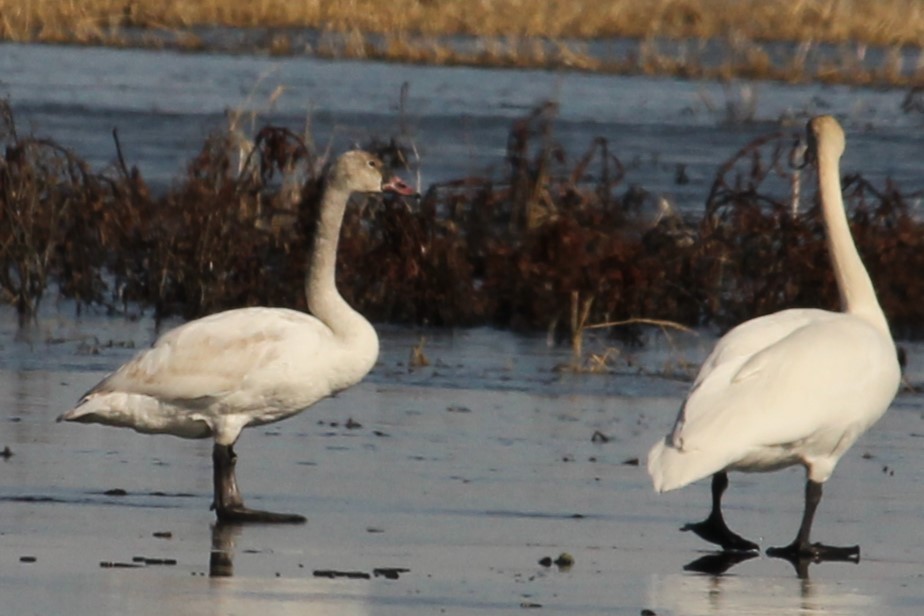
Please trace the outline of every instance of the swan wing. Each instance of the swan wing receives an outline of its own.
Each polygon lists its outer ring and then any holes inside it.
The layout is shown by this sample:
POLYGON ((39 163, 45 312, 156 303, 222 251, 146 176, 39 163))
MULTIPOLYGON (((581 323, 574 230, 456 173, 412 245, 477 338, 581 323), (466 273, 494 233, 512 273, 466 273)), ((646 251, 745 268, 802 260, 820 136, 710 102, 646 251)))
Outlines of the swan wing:
POLYGON ((725 334, 716 344, 709 356, 705 359, 686 399, 678 414, 668 440, 679 443, 682 439, 682 429, 691 421, 695 423, 701 413, 708 413, 714 403, 713 397, 720 400, 726 395, 729 384, 742 367, 753 357, 770 348, 794 332, 812 324, 835 318, 838 314, 814 309, 790 309, 750 320, 737 326, 725 334))
POLYGON ((837 317, 838 313, 815 309, 790 309, 747 321, 732 329, 721 338, 703 364, 693 386, 694 390, 716 370, 726 368, 730 365, 738 366, 752 356, 771 346, 796 331, 809 325, 837 317))
POLYGON ((835 447, 845 433, 855 429, 861 432, 882 415, 897 390, 900 377, 895 351, 890 339, 863 320, 848 314, 824 313, 830 315, 813 320, 755 353, 717 364, 693 390, 685 403, 671 438, 673 444, 683 451, 710 450, 730 464, 758 448, 779 448, 796 452, 807 441, 830 432, 835 447))
POLYGON ((308 314, 286 309, 248 308, 223 312, 190 322, 165 333, 148 349, 141 352, 85 394, 84 399, 97 395, 116 392, 148 396, 164 402, 180 404, 188 408, 204 407, 245 387, 252 375, 261 373, 278 361, 286 361, 287 351, 297 344, 299 352, 306 360, 313 350, 322 348, 321 339, 328 331, 318 320, 308 314))

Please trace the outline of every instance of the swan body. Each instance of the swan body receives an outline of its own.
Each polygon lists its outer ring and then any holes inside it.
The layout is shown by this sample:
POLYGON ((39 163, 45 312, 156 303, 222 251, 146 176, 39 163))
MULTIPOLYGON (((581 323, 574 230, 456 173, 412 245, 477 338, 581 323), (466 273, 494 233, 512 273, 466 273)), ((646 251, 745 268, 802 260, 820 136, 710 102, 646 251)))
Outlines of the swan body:
POLYGON ((234 472, 236 457, 232 448, 244 428, 279 421, 305 410, 314 403, 360 381, 373 368, 379 349, 377 334, 371 324, 343 300, 335 284, 336 254, 342 218, 350 195, 355 192, 373 193, 387 191, 411 195, 411 189, 398 179, 383 180, 381 160, 364 151, 350 151, 339 158, 326 175, 316 235, 309 255, 305 287, 310 314, 288 309, 258 307, 230 310, 195 320, 167 332, 85 394, 76 407, 60 416, 57 420, 127 427, 147 434, 168 434, 185 438, 213 438, 215 508, 220 521, 303 522, 304 517, 246 509, 238 490, 234 472))
POLYGON ((726 471, 766 472, 794 465, 804 465, 807 475, 806 508, 800 533, 785 555, 809 554, 814 558, 825 558, 827 546, 807 542, 814 512, 821 495, 821 485, 829 479, 841 457, 859 437, 885 413, 898 390, 901 376, 895 346, 870 280, 853 243, 842 201, 838 165, 845 143, 843 131, 834 118, 824 115, 808 122, 810 153, 816 161, 829 251, 841 297, 842 312, 813 309, 791 309, 747 321, 724 335, 704 362, 669 434, 650 449, 647 468, 657 492, 673 490, 705 477, 713 475, 713 512, 705 522, 684 527, 727 549, 756 549, 756 545, 732 533, 725 525, 720 512, 721 497, 727 484, 726 471))
POLYGON ((187 438, 213 438, 222 445, 234 444, 243 428, 283 420, 306 409, 314 403, 358 382, 372 369, 378 354, 378 339, 373 327, 363 319, 357 319, 349 340, 340 339, 327 326, 312 315, 289 309, 254 307, 226 311, 190 322, 165 333, 148 349, 140 353, 89 391, 65 420, 128 427, 142 433, 167 434, 187 438))
POLYGON ((898 388, 899 371, 894 346, 883 333, 862 319, 848 314, 814 310, 793 309, 752 320, 738 326, 723 337, 704 363, 669 436, 655 444, 649 455, 649 471, 658 492, 676 489, 721 470, 756 472, 770 471, 797 464, 807 466, 811 480, 824 483, 830 477, 841 455, 886 411, 898 388))

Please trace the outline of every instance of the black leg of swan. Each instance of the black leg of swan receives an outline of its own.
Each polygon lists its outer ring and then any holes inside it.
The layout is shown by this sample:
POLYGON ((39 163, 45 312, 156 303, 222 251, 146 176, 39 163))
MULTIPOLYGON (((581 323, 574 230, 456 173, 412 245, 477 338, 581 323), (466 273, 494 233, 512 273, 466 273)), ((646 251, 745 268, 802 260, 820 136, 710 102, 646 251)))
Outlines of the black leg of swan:
POLYGON ((802 522, 795 540, 787 546, 776 548, 770 548, 766 551, 768 556, 786 559, 792 562, 799 560, 806 560, 814 562, 829 561, 842 561, 859 562, 860 553, 859 546, 839 547, 810 542, 811 528, 816 510, 822 496, 822 484, 811 480, 807 480, 805 490, 805 506, 802 522))
POLYGON ((712 492, 712 509, 709 516, 702 522, 687 524, 680 529, 684 531, 691 531, 706 541, 719 545, 725 551, 759 551, 759 546, 735 533, 729 529, 724 520, 721 510, 721 502, 722 496, 728 485, 728 477, 726 472, 722 471, 713 475, 711 488, 712 492))
POLYGON ((262 523, 305 523, 307 518, 296 514, 286 514, 250 509, 245 506, 237 485, 235 473, 236 455, 231 446, 220 445, 216 443, 213 448, 214 498, 213 507, 220 522, 243 523, 247 522, 262 523))

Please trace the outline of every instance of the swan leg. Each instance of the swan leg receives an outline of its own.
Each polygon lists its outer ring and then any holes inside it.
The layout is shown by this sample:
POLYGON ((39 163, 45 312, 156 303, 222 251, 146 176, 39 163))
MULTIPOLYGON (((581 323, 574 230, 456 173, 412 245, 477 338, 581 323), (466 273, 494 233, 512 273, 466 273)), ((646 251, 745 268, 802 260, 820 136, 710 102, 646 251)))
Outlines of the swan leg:
POLYGON ((776 548, 770 548, 766 551, 768 556, 782 558, 793 562, 797 560, 806 560, 814 562, 829 561, 846 561, 859 562, 859 546, 849 546, 845 547, 829 546, 819 543, 811 543, 810 538, 811 528, 815 513, 822 496, 822 484, 811 480, 807 480, 805 490, 805 505, 802 522, 795 540, 787 546, 776 548))
POLYGON ((297 514, 286 514, 250 509, 245 506, 237 485, 235 470, 237 457, 231 445, 221 445, 216 443, 213 448, 214 509, 219 522, 241 523, 246 522, 269 523, 304 523, 307 519, 297 514))
POLYGON ((724 470, 714 474, 711 487, 712 497, 712 509, 708 517, 702 522, 687 524, 680 529, 684 531, 691 531, 706 541, 720 545, 724 551, 757 551, 759 546, 735 533, 728 528, 721 511, 721 499, 728 485, 728 476, 724 470))

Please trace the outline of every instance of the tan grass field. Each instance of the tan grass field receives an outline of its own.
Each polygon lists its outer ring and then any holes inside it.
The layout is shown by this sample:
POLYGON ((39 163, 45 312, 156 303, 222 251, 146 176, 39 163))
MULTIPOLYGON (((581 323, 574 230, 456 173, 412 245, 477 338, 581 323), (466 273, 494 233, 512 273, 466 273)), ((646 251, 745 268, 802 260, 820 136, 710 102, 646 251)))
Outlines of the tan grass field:
POLYGON ((657 74, 696 78, 760 78, 787 81, 810 81, 907 86, 924 84, 924 51, 920 52, 911 74, 902 67, 901 48, 924 50, 924 0, 390 0, 167 0, 160 2, 133 0, 0 0, 0 40, 30 42, 159 47, 168 45, 193 51, 207 47, 195 32, 196 27, 265 28, 275 30, 260 49, 240 49, 282 55, 305 52, 324 57, 365 58, 434 64, 556 68, 626 74, 657 74), (786 64, 772 63, 763 45, 770 41, 798 41, 811 47, 823 42, 839 45, 841 57, 813 66, 797 48, 786 64), (586 53, 582 40, 623 36, 641 41, 638 53, 621 58, 602 59, 586 53), (695 50, 697 40, 720 39, 727 42, 728 58, 719 66, 706 66, 695 50), (291 32, 306 29, 322 32, 321 42, 309 49, 298 49, 291 32), (663 52, 658 42, 665 39, 691 40, 693 52, 663 52), (887 48, 886 59, 873 67, 863 61, 866 45, 887 48), (447 38, 457 34, 481 37, 475 50, 462 51, 447 38), (374 45, 369 39, 372 34, 381 36, 374 45))
POLYGON ((155 28, 179 29, 203 25, 238 27, 305 27, 323 30, 386 33, 408 32, 435 35, 466 34, 486 36, 533 36, 555 38, 585 38, 619 36, 716 37, 735 32, 754 40, 807 40, 831 42, 859 41, 880 45, 921 45, 924 40, 924 3, 917 0, 445 0, 344 0, 337 2, 318 0, 169 0, 161 2, 142 2, 135 0, 0 0, 0 37, 7 40, 83 41, 127 25, 155 28))

